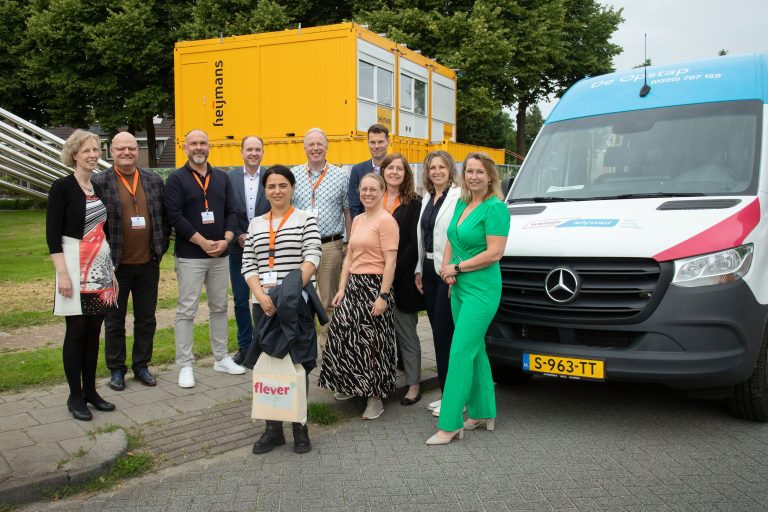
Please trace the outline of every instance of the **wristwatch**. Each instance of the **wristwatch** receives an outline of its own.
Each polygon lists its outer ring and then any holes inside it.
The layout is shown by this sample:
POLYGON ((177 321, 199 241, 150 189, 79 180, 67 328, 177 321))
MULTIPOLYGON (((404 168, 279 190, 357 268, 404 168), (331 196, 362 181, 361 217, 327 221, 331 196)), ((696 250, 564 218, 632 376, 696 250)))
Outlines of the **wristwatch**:
POLYGON ((457 274, 462 272, 460 265, 461 264, 456 264, 455 266, 454 264, 454 269, 457 274))
POLYGON ((378 297, 382 298, 383 300, 387 301, 390 295, 390 293, 388 292, 380 292, 378 295, 378 297))

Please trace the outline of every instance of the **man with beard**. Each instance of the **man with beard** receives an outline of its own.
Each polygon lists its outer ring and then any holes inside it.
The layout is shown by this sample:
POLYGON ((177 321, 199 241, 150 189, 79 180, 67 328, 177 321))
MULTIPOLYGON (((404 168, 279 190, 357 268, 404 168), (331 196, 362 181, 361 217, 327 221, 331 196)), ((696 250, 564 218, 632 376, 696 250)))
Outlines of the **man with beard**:
POLYGON ((176 362, 180 369, 178 383, 181 388, 192 388, 195 384, 193 370, 193 330, 203 284, 205 282, 209 309, 210 342, 215 361, 214 370, 231 374, 242 374, 246 371, 228 356, 227 300, 229 267, 227 254, 229 245, 233 241, 237 223, 233 190, 226 173, 208 164, 210 148, 207 133, 196 129, 186 133, 184 147, 188 162, 169 176, 165 188, 165 204, 168 217, 176 232, 174 257, 178 284, 178 295, 175 325, 176 362))

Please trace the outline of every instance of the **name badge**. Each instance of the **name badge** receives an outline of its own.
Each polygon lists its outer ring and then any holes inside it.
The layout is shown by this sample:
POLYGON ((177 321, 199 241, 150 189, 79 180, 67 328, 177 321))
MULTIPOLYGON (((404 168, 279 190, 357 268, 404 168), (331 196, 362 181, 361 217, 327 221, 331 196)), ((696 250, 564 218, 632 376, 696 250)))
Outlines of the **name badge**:
POLYGON ((277 273, 278 272, 274 271, 263 272, 260 278, 260 283, 263 288, 271 288, 277 286, 277 273))
POLYGON ((316 208, 309 208, 308 212, 312 215, 316 217, 316 218, 319 217, 319 210, 316 208))
POLYGON ((205 224, 210 224, 214 223, 214 212, 212 211, 204 211, 202 212, 201 213, 202 219, 202 223, 205 224))
POLYGON ((135 230, 139 230, 147 228, 146 227, 146 222, 144 217, 142 216, 133 216, 135 217, 131 217, 131 228, 135 230))

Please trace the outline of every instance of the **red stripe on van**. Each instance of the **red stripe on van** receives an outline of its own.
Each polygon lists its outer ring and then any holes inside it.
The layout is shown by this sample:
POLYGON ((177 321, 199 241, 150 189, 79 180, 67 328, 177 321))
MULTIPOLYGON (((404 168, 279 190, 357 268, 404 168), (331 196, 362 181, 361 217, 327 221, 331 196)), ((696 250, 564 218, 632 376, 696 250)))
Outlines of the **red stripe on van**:
POLYGON ((673 260, 697 255, 710 253, 740 246, 749 233, 756 227, 760 219, 760 208, 759 199, 755 198, 753 202, 738 212, 700 233, 652 257, 658 262, 673 260))

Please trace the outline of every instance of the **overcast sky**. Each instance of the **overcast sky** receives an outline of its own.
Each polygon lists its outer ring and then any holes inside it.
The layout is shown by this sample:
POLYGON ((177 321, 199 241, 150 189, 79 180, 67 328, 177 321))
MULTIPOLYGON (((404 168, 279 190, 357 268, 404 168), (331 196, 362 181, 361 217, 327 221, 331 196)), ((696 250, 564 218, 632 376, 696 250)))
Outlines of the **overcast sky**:
MULTIPOLYGON (((643 33, 647 34, 647 53, 653 65, 664 65, 676 62, 717 56, 720 49, 725 49, 732 55, 768 50, 768 0, 598 0, 601 4, 623 9, 623 16, 625 20, 614 34, 612 41, 623 48, 623 52, 614 58, 614 65, 617 70, 628 69, 643 63, 643 33)), ((548 115, 552 105, 541 105, 544 116, 548 115)))

